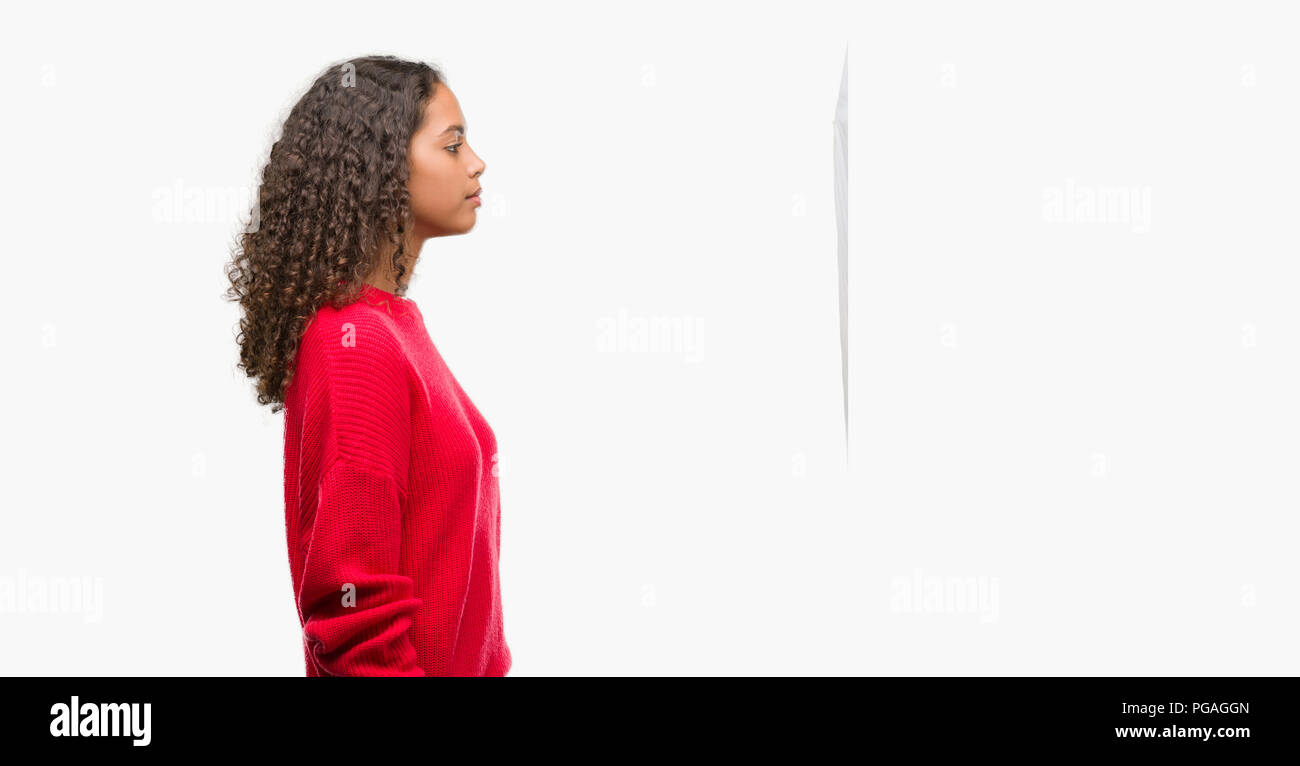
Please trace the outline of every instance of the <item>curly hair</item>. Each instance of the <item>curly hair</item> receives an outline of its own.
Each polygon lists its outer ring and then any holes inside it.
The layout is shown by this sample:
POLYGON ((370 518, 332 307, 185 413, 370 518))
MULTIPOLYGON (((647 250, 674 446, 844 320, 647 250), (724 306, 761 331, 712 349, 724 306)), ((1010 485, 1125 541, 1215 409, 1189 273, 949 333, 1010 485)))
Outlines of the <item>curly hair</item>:
POLYGON ((226 273, 231 285, 224 297, 240 303, 243 313, 239 326, 240 369, 256 381, 257 401, 280 413, 292 375, 297 348, 307 323, 321 305, 341 307, 359 299, 365 278, 378 270, 384 253, 392 246, 391 265, 399 296, 405 293, 404 235, 413 226, 408 187, 410 138, 420 128, 426 104, 446 78, 436 67, 389 56, 372 56, 339 62, 326 69, 292 108, 262 170, 250 223, 238 237, 226 273))

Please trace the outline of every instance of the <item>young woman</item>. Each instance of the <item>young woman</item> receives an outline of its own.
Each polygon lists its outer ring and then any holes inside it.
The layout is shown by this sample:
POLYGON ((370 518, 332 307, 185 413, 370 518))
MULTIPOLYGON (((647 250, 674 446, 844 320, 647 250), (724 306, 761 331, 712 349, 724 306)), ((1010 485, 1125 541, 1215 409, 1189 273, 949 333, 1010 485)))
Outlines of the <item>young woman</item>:
POLYGON ((263 169, 252 226, 242 234, 226 273, 243 311, 238 339, 242 369, 256 381, 258 402, 285 413, 284 494, 289 567, 300 620, 307 676, 392 675, 507 675, 512 658, 504 637, 498 568, 500 527, 495 435, 439 356, 415 302, 405 297, 408 277, 427 238, 468 233, 475 226, 484 162, 468 147, 466 119, 440 71, 426 64, 383 56, 344 61, 327 69, 293 107, 263 169))

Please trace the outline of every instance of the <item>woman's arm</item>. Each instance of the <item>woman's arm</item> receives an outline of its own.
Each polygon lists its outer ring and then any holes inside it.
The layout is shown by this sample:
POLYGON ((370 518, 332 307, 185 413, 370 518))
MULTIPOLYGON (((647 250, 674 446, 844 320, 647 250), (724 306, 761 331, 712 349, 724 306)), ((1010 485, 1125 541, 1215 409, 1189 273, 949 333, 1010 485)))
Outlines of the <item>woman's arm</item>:
POLYGON ((309 535, 298 602, 305 621, 304 632, 312 657, 324 674, 340 676, 424 676, 424 672, 416 663, 416 652, 406 633, 421 600, 413 596, 413 580, 399 573, 402 495, 392 477, 342 460, 331 466, 320 484, 318 508, 303 533, 309 535))
POLYGON ((301 371, 305 374, 304 425, 310 445, 301 452, 305 465, 321 466, 314 501, 308 495, 298 523, 303 565, 296 595, 311 656, 324 676, 380 675, 425 676, 407 632, 422 601, 414 595, 414 581, 399 572, 402 524, 410 446, 410 413, 409 368, 400 344, 381 320, 361 311, 343 311, 318 316, 303 338, 301 371))

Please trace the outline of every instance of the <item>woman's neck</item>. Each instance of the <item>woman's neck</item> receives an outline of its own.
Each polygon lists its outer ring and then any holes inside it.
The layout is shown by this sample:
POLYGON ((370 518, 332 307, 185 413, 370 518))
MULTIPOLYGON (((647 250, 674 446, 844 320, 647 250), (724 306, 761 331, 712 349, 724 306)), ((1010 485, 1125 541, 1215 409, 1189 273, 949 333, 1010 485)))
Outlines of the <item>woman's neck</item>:
MULTIPOLYGON (((392 257, 396 245, 387 244, 382 252, 378 267, 363 281, 386 292, 397 294, 396 272, 392 264, 392 257)), ((404 250, 401 261, 405 267, 402 280, 409 282, 424 242, 424 238, 417 238, 413 232, 408 231, 404 243, 404 250)))

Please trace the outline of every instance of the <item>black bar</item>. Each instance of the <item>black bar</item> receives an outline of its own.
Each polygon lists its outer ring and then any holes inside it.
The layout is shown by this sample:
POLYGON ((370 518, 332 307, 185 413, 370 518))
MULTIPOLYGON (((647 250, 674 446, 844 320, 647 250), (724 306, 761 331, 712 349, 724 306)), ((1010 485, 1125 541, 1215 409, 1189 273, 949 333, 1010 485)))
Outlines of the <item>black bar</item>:
POLYGON ((619 759, 644 749, 681 748, 692 742, 718 747, 768 747, 774 740, 851 749, 853 753, 913 752, 1072 753, 1116 754, 1136 750, 1151 754, 1206 750, 1222 754, 1245 748, 1264 748, 1282 753, 1295 750, 1297 707, 1294 678, 1038 678, 677 678, 550 680, 223 678, 6 678, 0 729, 8 743, 29 745, 39 753, 106 750, 218 754, 248 753, 258 742, 329 754, 339 749, 449 739, 497 744, 521 735, 542 755, 569 752, 559 742, 578 744, 595 735, 622 737, 623 749, 607 756, 619 759), (100 712, 99 703, 149 703, 148 745, 133 745, 144 736, 52 736, 50 727, 75 698, 82 712, 100 712), (541 742, 521 733, 539 728, 550 733, 541 742))

